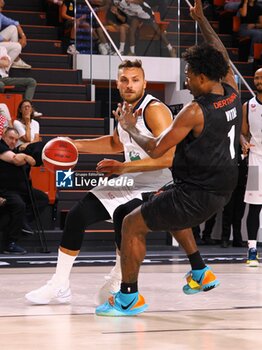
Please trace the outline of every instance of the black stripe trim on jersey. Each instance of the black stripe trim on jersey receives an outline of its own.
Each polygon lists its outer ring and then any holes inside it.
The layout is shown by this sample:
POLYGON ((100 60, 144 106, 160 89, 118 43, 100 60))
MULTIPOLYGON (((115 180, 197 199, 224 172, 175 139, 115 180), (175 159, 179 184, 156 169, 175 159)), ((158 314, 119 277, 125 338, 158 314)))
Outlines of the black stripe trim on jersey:
POLYGON ((256 95, 255 98, 258 104, 262 105, 262 102, 259 101, 256 95))
POLYGON ((152 130, 151 129, 147 123, 145 116, 145 113, 146 109, 151 102, 161 102, 157 99, 154 99, 150 100, 146 106, 144 108, 143 113, 143 117, 142 115, 144 122, 144 123, 147 129, 153 134, 152 130))
POLYGON ((135 106, 133 110, 134 111, 136 111, 138 108, 139 110, 139 108, 147 95, 149 94, 145 93, 144 94, 143 96, 135 106))

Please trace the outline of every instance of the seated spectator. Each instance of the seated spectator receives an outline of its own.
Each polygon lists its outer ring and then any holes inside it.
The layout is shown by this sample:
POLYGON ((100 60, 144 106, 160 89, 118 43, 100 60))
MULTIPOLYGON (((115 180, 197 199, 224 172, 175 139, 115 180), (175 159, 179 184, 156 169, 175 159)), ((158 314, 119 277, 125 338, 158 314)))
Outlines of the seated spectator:
POLYGON ((28 144, 40 141, 39 133, 40 127, 38 122, 34 118, 34 110, 31 101, 26 99, 21 101, 18 107, 17 114, 17 118, 14 122, 14 128, 18 131, 19 139, 16 146, 19 146, 19 150, 22 151, 26 148, 28 144))
POLYGON ((19 190, 26 193, 27 191, 25 184, 24 176, 22 166, 28 163, 28 164, 33 166, 35 162, 33 158, 23 153, 17 154, 12 151, 13 150, 18 139, 18 134, 15 129, 9 128, 5 131, 2 139, 0 141, 0 196, 6 199, 6 202, 4 206, 0 208, 0 220, 2 223, 4 217, 8 216, 8 225, 4 227, 5 233, 4 252, 9 254, 13 253, 18 254, 25 254, 26 250, 15 243, 21 238, 24 218, 26 211, 26 206, 20 195, 18 193, 19 190))
POLYGON ((8 125, 5 116, 3 116, 0 112, 0 140, 4 132, 8 125))
POLYGON ((127 35, 129 28, 129 26, 127 22, 127 18, 126 14, 119 9, 116 5, 112 4, 107 12, 107 21, 108 25, 110 25, 116 27, 119 32, 120 38, 119 51, 121 55, 124 55, 126 40, 127 35))
POLYGON ((5 117, 7 124, 7 126, 12 127, 12 119, 10 114, 9 109, 7 105, 3 103, 0 103, 0 116, 1 114, 4 118, 5 117))
POLYGON ((19 57, 21 50, 25 47, 27 43, 27 39, 25 34, 23 30, 18 21, 13 20, 3 15, 2 11, 5 4, 4 0, 0 0, 0 45, 5 47, 11 59, 11 64, 12 68, 31 69, 31 66, 26 63, 19 57))
POLYGON ((253 62, 254 58, 253 59, 254 54, 253 47, 254 43, 262 43, 262 8, 257 4, 257 0, 242 0, 242 1, 239 7, 239 11, 241 22, 239 33, 242 36, 249 36, 251 39, 251 43, 249 55, 249 62, 253 62))
MULTIPOLYGON (((29 192, 29 186, 31 186, 28 176, 29 176, 30 166, 40 165, 39 160, 44 144, 40 142, 32 144, 24 151, 29 154, 21 153, 17 153, 15 146, 19 136, 15 128, 8 128, 0 141, 0 196, 6 199, 6 203, 0 210, 0 222, 4 216, 8 216, 9 222, 4 230, 5 234, 5 242, 4 253, 25 254, 25 249, 17 245, 17 240, 21 237, 23 233, 29 234, 27 220, 31 222, 34 218, 31 199, 29 192)), ((31 187, 30 190, 36 201, 37 208, 41 212, 48 204, 48 196, 43 192, 31 187)))
MULTIPOLYGON (((25 88, 24 98, 30 100, 30 101, 33 99, 37 83, 35 79, 31 78, 26 78, 21 77, 17 78, 13 77, 9 78, 9 71, 11 64, 11 59, 9 55, 8 57, 7 51, 5 47, 0 45, 0 93, 3 93, 6 85, 13 85, 19 87, 21 87, 20 86, 25 88)), ((43 114, 42 113, 34 111, 34 116, 40 116, 43 114)))
POLYGON ((147 3, 143 1, 139 1, 139 5, 137 0, 113 0, 113 4, 117 6, 123 12, 128 16, 128 24, 130 25, 129 32, 130 51, 127 55, 135 55, 135 43, 136 31, 140 28, 143 23, 149 24, 161 38, 166 46, 168 50, 171 57, 176 57, 176 52, 168 40, 166 35, 163 31, 163 34, 154 19, 154 14, 151 8, 147 3))
POLYGON ((64 0, 62 5, 61 12, 61 17, 63 21, 64 30, 64 34, 69 35, 69 45, 67 49, 67 53, 72 55, 75 54, 79 53, 76 48, 76 32, 79 26, 82 25, 88 27, 89 27, 88 23, 86 21, 86 15, 84 14, 77 18, 75 16, 75 4, 74 0, 64 0))

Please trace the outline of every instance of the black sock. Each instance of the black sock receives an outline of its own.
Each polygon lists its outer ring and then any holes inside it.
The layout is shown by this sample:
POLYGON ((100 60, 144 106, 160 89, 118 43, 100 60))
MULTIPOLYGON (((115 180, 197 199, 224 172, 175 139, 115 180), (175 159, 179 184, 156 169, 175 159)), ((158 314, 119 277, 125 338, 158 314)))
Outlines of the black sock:
POLYGON ((201 256, 199 251, 196 251, 196 252, 190 255, 188 255, 189 261, 191 265, 192 270, 199 270, 205 268, 206 265, 205 264, 201 256))
POLYGON ((125 294, 129 294, 138 292, 138 289, 137 282, 133 283, 121 283, 121 292, 125 294))

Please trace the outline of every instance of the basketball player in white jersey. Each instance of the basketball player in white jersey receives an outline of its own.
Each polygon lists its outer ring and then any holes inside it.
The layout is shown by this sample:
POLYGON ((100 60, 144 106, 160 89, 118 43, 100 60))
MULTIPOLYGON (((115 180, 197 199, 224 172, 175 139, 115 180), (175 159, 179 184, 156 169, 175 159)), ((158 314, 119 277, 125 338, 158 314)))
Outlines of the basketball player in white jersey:
MULTIPOLYGON (((94 139, 77 140, 73 141, 79 152, 85 152, 99 154, 125 152, 125 162, 120 162, 115 160, 105 159, 98 163, 97 170, 108 175, 115 174, 119 175, 118 180, 123 179, 124 184, 126 176, 133 181, 133 187, 123 185, 117 188, 110 186, 98 186, 86 194, 84 198, 75 205, 68 213, 62 238, 58 253, 58 259, 55 273, 50 281, 42 287, 26 294, 26 299, 35 304, 47 304, 51 302, 65 303, 71 301, 71 293, 69 283, 69 276, 74 262, 80 251, 85 228, 90 225, 100 221, 112 219, 113 213, 118 206, 135 198, 142 199, 141 193, 155 191, 172 179, 171 171, 167 168, 171 167, 174 152, 174 148, 167 152, 160 158, 156 160, 150 158, 142 148, 118 125, 113 134, 94 139)), ((172 124, 173 117, 171 111, 167 106, 154 97, 145 93, 146 83, 141 61, 137 60, 133 61, 126 60, 119 65, 117 87, 122 98, 125 101, 141 114, 138 123, 140 131, 147 135, 157 137, 172 124)), ((110 279, 102 291, 102 298, 107 298, 109 292, 119 291, 121 279, 120 258, 118 255, 116 266, 110 275, 110 279), (112 285, 116 288, 111 289, 112 285)), ((99 302, 106 300, 99 298, 99 302)))
POLYGON ((247 219, 248 247, 248 252, 247 265, 251 267, 255 267, 259 265, 259 262, 257 256, 257 236, 259 228, 259 219, 262 206, 262 67, 255 72, 254 79, 254 84, 258 94, 243 105, 243 117, 241 141, 242 149, 244 154, 247 154, 249 150, 248 177, 244 201, 249 204, 249 209, 247 219))

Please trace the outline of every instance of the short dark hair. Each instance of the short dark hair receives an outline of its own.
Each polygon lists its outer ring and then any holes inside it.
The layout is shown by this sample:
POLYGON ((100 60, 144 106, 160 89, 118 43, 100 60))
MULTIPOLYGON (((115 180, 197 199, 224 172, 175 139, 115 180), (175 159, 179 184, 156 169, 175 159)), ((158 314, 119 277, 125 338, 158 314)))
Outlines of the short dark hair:
POLYGON ((125 60, 120 63, 118 67, 118 70, 125 68, 140 68, 142 70, 144 77, 145 75, 144 70, 142 66, 142 61, 137 59, 133 61, 129 60, 125 60))
POLYGON ((11 127, 7 127, 4 132, 4 136, 5 135, 10 132, 13 131, 19 136, 19 133, 16 128, 11 127))
POLYGON ((182 55, 182 56, 188 64, 192 72, 196 75, 204 74, 207 78, 214 81, 218 81, 226 76, 228 72, 229 68, 228 62, 227 62, 222 53, 212 46, 212 45, 205 43, 193 46, 187 49, 182 55))

